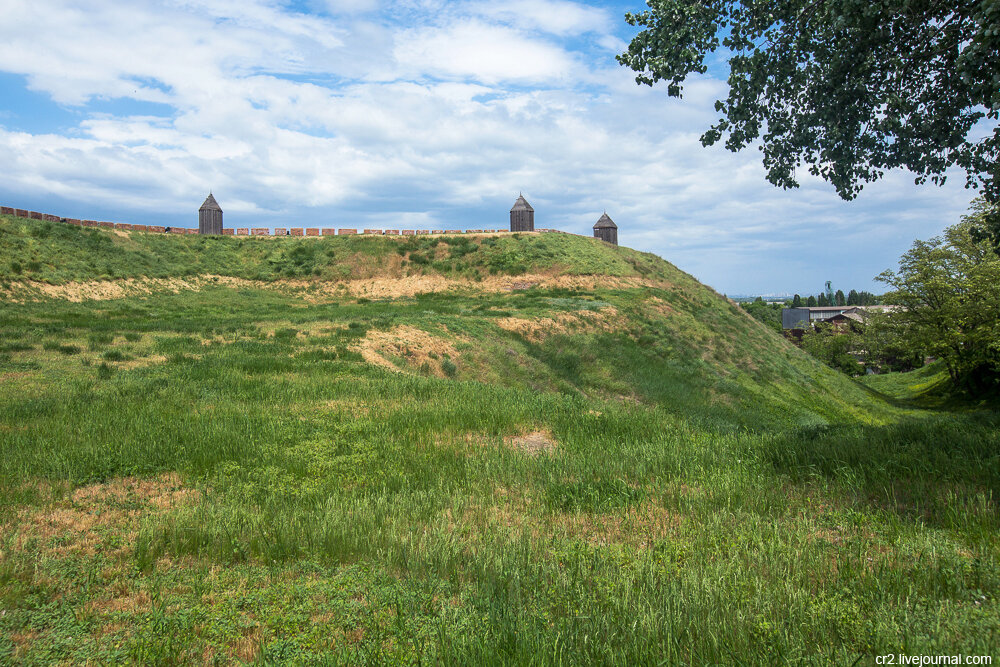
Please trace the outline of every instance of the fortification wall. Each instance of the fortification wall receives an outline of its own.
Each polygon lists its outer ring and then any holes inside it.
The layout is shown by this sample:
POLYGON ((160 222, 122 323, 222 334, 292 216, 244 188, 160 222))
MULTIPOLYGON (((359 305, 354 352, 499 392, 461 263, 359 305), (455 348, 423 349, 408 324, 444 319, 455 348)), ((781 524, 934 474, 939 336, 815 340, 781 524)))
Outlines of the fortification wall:
MULTIPOLYGON (((272 233, 271 228, 224 228, 221 234, 229 236, 284 236, 307 237, 363 235, 396 236, 474 234, 514 234, 505 229, 435 230, 361 229, 354 228, 278 228, 272 233)), ((55 215, 4 206, 0 206, 0 214, 40 221, 57 222, 84 227, 95 227, 127 232, 170 233, 179 235, 198 234, 198 228, 171 227, 66 218, 55 215)), ((567 233, 553 229, 536 229, 535 232, 554 232, 567 233)))

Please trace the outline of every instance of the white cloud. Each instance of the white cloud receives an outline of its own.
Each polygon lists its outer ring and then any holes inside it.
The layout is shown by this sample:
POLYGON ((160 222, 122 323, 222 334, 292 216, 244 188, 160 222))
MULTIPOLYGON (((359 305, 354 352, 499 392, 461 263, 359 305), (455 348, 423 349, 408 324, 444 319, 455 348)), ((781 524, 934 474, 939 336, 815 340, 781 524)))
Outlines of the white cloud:
POLYGON ((403 73, 414 78, 426 75, 467 79, 488 83, 509 82, 549 82, 567 77, 573 68, 573 60, 563 49, 529 37, 514 29, 488 24, 472 18, 443 27, 428 27, 402 31, 397 37, 394 55, 403 73))
POLYGON ((927 236, 954 220, 969 198, 956 181, 944 189, 913 188, 901 174, 868 189, 855 204, 840 203, 827 185, 804 179, 801 190, 783 193, 767 184, 755 150, 734 156, 720 147, 704 149, 697 138, 716 118, 711 103, 725 92, 725 83, 701 76, 687 83, 684 100, 669 100, 663 90, 636 86, 630 72, 616 66, 611 55, 625 43, 608 28, 608 11, 573 2, 456 3, 437 0, 407 0, 388 4, 379 16, 375 0, 328 0, 324 16, 293 13, 272 2, 186 0, 119 2, 93 0, 85 10, 67 0, 7 0, 0 29, 0 70, 25 75, 32 88, 73 109, 81 120, 66 132, 15 130, 18 114, 0 99, 0 151, 8 160, 0 174, 0 195, 42 201, 48 196, 122 212, 123 218, 166 211, 189 212, 212 187, 229 214, 267 222, 290 211, 321 220, 348 210, 352 227, 489 227, 501 225, 517 191, 524 190, 538 211, 539 224, 585 233, 605 208, 619 224, 624 244, 655 251, 714 284, 769 290, 818 282, 829 266, 844 267, 843 251, 869 276, 882 270, 916 236, 927 236), (167 104, 164 116, 114 109, 116 99, 167 104), (469 210, 486 219, 455 222, 469 210), (601 59, 589 52, 595 42, 608 52, 601 59))
POLYGON ((608 30, 613 20, 607 11, 584 4, 562 0, 513 0, 505 2, 488 2, 476 3, 469 8, 473 12, 527 31, 549 33, 562 36, 575 35, 590 32, 603 32, 608 30))

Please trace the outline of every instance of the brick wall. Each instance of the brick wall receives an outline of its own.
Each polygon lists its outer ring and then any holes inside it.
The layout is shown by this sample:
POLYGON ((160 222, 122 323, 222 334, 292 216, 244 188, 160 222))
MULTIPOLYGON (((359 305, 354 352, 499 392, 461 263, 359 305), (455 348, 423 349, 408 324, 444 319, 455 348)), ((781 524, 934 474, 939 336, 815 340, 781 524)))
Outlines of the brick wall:
POLYGON ((249 235, 249 229, 247 228, 238 228, 236 231, 236 235, 242 236, 246 236, 249 235))
POLYGON ((304 229, 302 228, 291 228, 290 232, 291 236, 303 236, 304 234, 304 229))
POLYGON ((320 236, 320 229, 318 228, 307 228, 306 231, 306 236, 320 236))
POLYGON ((251 228, 251 234, 255 236, 269 236, 269 228, 251 228))
POLYGON ((357 234, 357 229, 338 229, 337 233, 340 235, 353 235, 357 234))
POLYGON ((289 231, 285 228, 275 228, 274 231, 274 235, 277 236, 287 236, 289 231))
POLYGON ((222 230, 222 234, 227 236, 232 235, 234 235, 235 230, 231 228, 227 228, 229 229, 224 229, 222 230))
POLYGON ((332 228, 323 228, 322 231, 322 235, 325 236, 330 235, 334 235, 336 234, 336 230, 332 228))
POLYGON ((159 226, 149 225, 147 227, 147 231, 155 233, 164 233, 166 230, 164 226, 159 226))
POLYGON ((380 235, 382 234, 382 230, 372 229, 364 229, 364 234, 380 235))
POLYGON ((16 210, 12 208, 0 206, 0 215, 11 215, 11 216, 15 215, 14 211, 16 210))

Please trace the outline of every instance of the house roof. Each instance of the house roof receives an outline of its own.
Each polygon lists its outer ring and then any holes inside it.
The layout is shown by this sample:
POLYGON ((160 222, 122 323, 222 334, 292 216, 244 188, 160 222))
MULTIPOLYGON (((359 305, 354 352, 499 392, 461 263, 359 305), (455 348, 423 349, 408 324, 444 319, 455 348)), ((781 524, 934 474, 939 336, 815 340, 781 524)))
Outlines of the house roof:
POLYGON ((534 210, 528 202, 524 199, 523 195, 519 195, 512 208, 511 211, 525 210, 533 212, 534 210))
POLYGON ((835 311, 842 311, 853 310, 857 308, 857 306, 811 306, 801 306, 801 308, 806 309, 810 311, 822 312, 835 311))
POLYGON ((220 206, 215 199, 211 192, 202 205, 199 210, 222 210, 220 206))
POLYGON ((594 225, 593 229, 610 228, 617 229, 617 225, 613 221, 606 212, 602 216, 594 225))

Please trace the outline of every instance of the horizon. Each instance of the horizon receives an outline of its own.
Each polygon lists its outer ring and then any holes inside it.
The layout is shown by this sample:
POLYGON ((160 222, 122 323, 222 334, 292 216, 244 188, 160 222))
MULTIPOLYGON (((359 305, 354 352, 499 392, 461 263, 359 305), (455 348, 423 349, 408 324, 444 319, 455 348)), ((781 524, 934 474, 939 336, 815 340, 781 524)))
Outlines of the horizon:
POLYGON ((758 151, 701 147, 698 137, 716 119, 711 103, 725 91, 726 63, 717 53, 705 75, 690 79, 680 100, 668 98, 665 87, 636 86, 633 73, 613 61, 635 33, 621 15, 643 9, 642 2, 460 2, 347 0, 285 2, 144 2, 125 8, 104 0, 80 12, 69 2, 14 3, 0 29, 8 48, 0 50, 0 150, 12 159, 0 179, 0 203, 62 216, 191 227, 206 193, 215 192, 231 226, 251 227, 502 228, 519 190, 536 210, 536 226, 587 235, 604 209, 618 223, 620 244, 659 255, 722 293, 775 294, 792 282, 879 291, 873 276, 893 266, 914 240, 932 237, 959 220, 974 195, 957 171, 944 187, 915 186, 911 175, 897 171, 866 187, 855 202, 840 201, 830 185, 805 174, 800 189, 783 192, 766 182, 758 151))

